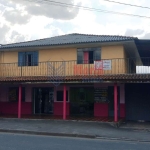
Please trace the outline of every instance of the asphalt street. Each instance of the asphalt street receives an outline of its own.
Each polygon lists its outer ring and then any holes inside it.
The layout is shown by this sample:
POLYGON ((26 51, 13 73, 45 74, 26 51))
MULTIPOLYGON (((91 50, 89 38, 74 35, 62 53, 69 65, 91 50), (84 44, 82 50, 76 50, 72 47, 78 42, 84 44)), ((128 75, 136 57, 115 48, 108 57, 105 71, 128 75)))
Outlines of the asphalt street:
POLYGON ((143 143, 145 142, 131 141, 124 141, 110 140, 90 139, 78 138, 54 137, 46 136, 30 135, 20 134, 0 133, 0 150, 149 150, 150 144, 150 143, 147 142, 143 143))

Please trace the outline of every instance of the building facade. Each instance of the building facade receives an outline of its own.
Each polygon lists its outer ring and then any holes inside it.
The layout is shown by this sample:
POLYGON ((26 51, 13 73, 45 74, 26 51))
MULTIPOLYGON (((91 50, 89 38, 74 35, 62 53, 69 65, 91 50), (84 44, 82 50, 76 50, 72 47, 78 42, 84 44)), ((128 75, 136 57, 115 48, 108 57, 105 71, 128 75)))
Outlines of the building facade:
MULTIPOLYGON (((134 90, 137 85, 140 87, 145 86, 145 84, 141 86, 140 82, 149 82, 149 74, 145 72, 148 61, 148 59, 142 58, 144 48, 139 47, 145 44, 139 42, 139 39, 131 37, 117 36, 105 36, 76 34, 69 34, 67 35, 59 36, 50 38, 26 42, 3 45, 0 48, 0 104, 0 114, 5 115, 18 115, 18 119, 23 115, 29 115, 44 114, 58 116, 62 116, 64 120, 69 116, 82 116, 105 117, 114 117, 114 121, 118 121, 119 118, 125 118, 131 120, 141 120, 145 119, 144 115, 139 117, 132 106, 136 104, 134 90)), ((137 105, 140 106, 141 99, 137 105)), ((147 102, 144 102, 148 104, 148 100, 143 99, 147 102)), ((149 110, 149 104, 146 109, 149 110)), ((136 89, 139 90, 142 94, 142 90, 136 89)), ((148 116, 146 120, 149 120, 148 116)))

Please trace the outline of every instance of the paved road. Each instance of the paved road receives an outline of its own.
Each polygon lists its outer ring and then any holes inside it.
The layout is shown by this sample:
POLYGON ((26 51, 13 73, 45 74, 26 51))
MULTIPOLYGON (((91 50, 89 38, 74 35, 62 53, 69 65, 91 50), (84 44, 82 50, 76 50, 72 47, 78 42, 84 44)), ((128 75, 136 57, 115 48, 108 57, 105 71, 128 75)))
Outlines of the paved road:
POLYGON ((94 139, 72 138, 55 137, 43 136, 28 135, 14 134, 6 134, 0 133, 0 150, 149 150, 150 144, 150 143, 133 142, 127 141, 129 142, 121 141, 113 141, 94 139))

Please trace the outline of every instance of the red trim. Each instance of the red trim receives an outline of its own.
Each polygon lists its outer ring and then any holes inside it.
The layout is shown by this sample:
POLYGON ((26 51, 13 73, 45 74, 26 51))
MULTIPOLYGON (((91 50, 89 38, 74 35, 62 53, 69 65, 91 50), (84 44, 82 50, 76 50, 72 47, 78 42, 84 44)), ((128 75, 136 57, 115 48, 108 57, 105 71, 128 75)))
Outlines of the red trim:
POLYGON ((84 57, 84 64, 88 64, 89 60, 89 52, 85 52, 83 53, 84 57))
MULTIPOLYGON (((15 115, 13 114, 17 115, 18 113, 18 102, 0 102, 0 113, 5 115, 6 114, 12 115, 10 114, 15 115)), ((32 102, 22 102, 22 106, 21 113, 23 115, 28 115, 32 114, 32 102)))
POLYGON ((121 118, 125 118, 125 104, 120 104, 120 116, 121 118))
POLYGON ((118 120, 118 109, 117 100, 118 102, 117 95, 117 91, 118 93, 117 88, 117 84, 115 82, 114 87, 114 122, 117 122, 118 120))
POLYGON ((63 94, 63 120, 66 120, 66 85, 64 85, 63 94))
MULTIPOLYGON (((63 116, 63 102, 54 102, 54 115, 59 116, 63 116)), ((68 103, 66 103, 66 116, 69 116, 70 114, 70 104, 68 103)))
POLYGON ((97 117, 108 117, 108 103, 95 103, 94 106, 94 116, 97 117))
POLYGON ((18 118, 21 118, 21 102, 22 92, 22 88, 20 84, 19 89, 19 93, 18 98, 19 96, 18 101, 18 118))

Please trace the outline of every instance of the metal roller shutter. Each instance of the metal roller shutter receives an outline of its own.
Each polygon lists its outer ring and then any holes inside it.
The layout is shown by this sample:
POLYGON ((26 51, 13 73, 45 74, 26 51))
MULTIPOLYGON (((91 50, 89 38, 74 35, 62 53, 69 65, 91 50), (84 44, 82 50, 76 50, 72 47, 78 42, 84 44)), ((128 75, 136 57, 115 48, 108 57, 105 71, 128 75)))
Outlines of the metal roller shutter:
POLYGON ((150 84, 142 83, 138 83, 134 84, 126 84, 125 87, 125 91, 126 107, 126 119, 129 120, 137 121, 139 120, 150 121, 150 84))

